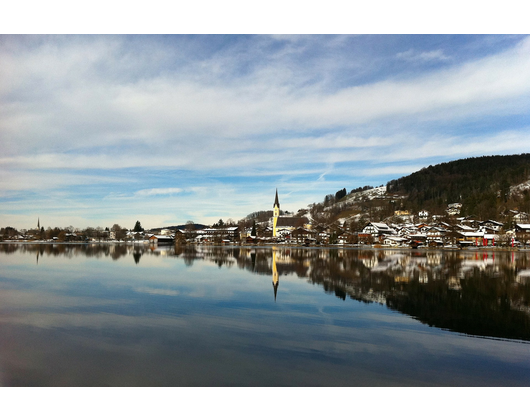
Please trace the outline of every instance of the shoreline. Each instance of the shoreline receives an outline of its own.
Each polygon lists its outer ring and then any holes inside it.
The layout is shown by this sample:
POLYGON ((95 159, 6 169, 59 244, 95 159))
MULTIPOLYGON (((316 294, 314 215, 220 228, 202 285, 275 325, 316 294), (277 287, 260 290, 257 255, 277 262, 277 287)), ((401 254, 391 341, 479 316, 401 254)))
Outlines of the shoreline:
POLYGON ((456 251, 461 252, 497 251, 506 252, 530 252, 530 248, 506 247, 471 247, 467 248, 449 247, 424 247, 420 248, 404 247, 372 246, 360 246, 353 244, 312 245, 308 246, 301 244, 271 243, 254 244, 238 243, 219 244, 201 243, 188 243, 180 245, 175 243, 165 244, 153 244, 148 241, 138 241, 122 242, 112 241, 90 242, 69 242, 47 241, 32 241, 6 240, 0 242, 0 244, 31 245, 79 245, 92 246, 96 245, 141 246, 154 246, 157 248, 182 247, 194 246, 205 247, 230 247, 263 248, 275 247, 288 248, 317 249, 332 249, 374 251, 382 250, 387 251, 414 251, 418 252, 433 251, 452 252, 456 251))

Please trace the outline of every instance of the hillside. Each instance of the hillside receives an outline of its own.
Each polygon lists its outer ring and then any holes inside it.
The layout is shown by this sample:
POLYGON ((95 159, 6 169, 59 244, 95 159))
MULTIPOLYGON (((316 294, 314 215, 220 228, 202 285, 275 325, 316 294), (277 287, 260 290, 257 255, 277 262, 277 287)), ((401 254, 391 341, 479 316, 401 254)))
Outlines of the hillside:
POLYGON ((494 218, 503 213, 508 209, 517 208, 521 211, 530 212, 530 197, 529 190, 524 187, 530 178, 530 154, 503 156, 487 156, 457 160, 428 167, 407 176, 388 182, 387 187, 387 194, 399 194, 407 197, 403 202, 403 207, 415 211, 423 209, 440 214, 444 212, 448 204, 455 203, 462 203, 462 214, 473 215, 480 219, 494 218))
POLYGON ((494 219, 507 221, 511 209, 530 213, 530 154, 503 156, 490 156, 462 159, 427 167, 409 175, 388 182, 386 186, 375 187, 368 186, 356 188, 345 194, 345 188, 326 196, 323 202, 309 205, 309 213, 315 223, 328 223, 347 220, 362 224, 366 221, 380 221, 393 217, 396 210, 404 210, 417 215, 420 210, 426 210, 432 214, 445 215, 449 204, 458 203, 462 204, 460 215, 469 215, 481 220, 494 219))
MULTIPOLYGON (((313 225, 327 225, 335 222, 346 223, 353 229, 362 228, 367 221, 383 221, 393 219, 396 211, 407 211, 416 216, 420 210, 427 210, 430 214, 445 215, 449 204, 461 203, 460 216, 472 216, 481 220, 493 219, 505 222, 509 217, 509 209, 530 213, 530 154, 502 156, 486 156, 456 160, 427 167, 411 174, 388 182, 386 186, 367 186, 354 188, 348 194, 345 187, 333 194, 326 195, 323 202, 310 204, 306 209, 300 209, 296 216, 309 216, 313 225)), ((264 210, 251 213, 237 223, 249 228, 253 221, 262 224, 267 224, 273 214, 272 210, 264 210)), ((280 215, 292 214, 281 210, 280 215)), ((177 228, 186 228, 183 224, 177 228)), ((196 228, 203 227, 196 224, 196 228)))

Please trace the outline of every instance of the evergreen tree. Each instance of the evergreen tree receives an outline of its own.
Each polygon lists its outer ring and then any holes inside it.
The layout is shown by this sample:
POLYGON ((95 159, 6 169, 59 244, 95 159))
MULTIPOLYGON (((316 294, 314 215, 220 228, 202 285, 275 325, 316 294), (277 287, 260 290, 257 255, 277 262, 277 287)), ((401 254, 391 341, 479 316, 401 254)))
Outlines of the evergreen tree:
POLYGON ((133 230, 135 232, 142 232, 145 230, 142 227, 140 222, 138 221, 137 221, 133 230))

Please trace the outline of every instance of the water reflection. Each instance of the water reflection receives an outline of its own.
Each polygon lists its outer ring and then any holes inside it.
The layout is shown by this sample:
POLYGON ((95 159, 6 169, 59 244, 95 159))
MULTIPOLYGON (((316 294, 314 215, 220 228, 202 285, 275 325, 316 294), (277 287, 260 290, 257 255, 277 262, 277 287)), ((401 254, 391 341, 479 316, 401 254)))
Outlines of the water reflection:
POLYGON ((427 325, 471 335, 530 341, 530 270, 527 252, 513 252, 413 251, 264 247, 155 247, 97 244, 89 245, 38 244, 32 245, 0 244, 0 253, 34 253, 37 263, 45 257, 67 257, 110 258, 114 261, 132 256, 135 265, 142 265, 142 255, 182 259, 188 268, 198 260, 213 262, 220 268, 234 267, 271 278, 274 301, 281 298, 280 278, 291 274, 323 288, 324 292, 343 300, 348 298, 367 303, 377 303, 411 316, 427 325))
POLYGON ((157 247, 96 244, 86 245, 18 245, 5 243, 0 246, 0 384, 32 386, 175 385, 337 386, 346 385, 530 385, 529 340, 529 272, 526 253, 417 252, 372 250, 267 247, 157 247))

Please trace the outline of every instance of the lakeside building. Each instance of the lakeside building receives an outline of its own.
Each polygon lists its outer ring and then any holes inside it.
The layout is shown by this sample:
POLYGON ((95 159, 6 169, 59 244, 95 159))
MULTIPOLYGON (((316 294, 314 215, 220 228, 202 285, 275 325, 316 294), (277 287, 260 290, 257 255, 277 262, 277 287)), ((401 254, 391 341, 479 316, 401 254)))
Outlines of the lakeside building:
POLYGON ((165 235, 152 235, 150 236, 149 237, 149 242, 153 244, 170 244, 174 242, 174 238, 173 236, 165 235))
POLYGON ((195 235, 194 242, 234 242, 239 240, 241 235, 239 227, 222 227, 220 228, 205 228, 194 232, 196 236, 195 235))
POLYGON ((518 241, 523 244, 528 244, 530 241, 530 224, 525 224, 519 223, 515 225, 515 236, 518 241))
POLYGON ((385 223, 369 222, 363 229, 361 233, 364 234, 368 234, 372 235, 375 239, 379 238, 385 235, 396 235, 396 231, 392 229, 385 223))
POLYGON ((288 216, 280 216, 280 205, 278 195, 278 191, 276 188, 275 200, 273 206, 272 230, 273 230, 272 236, 275 238, 281 238, 290 239, 291 234, 295 229, 300 228, 304 228, 309 229, 308 221, 306 217, 288 216))

